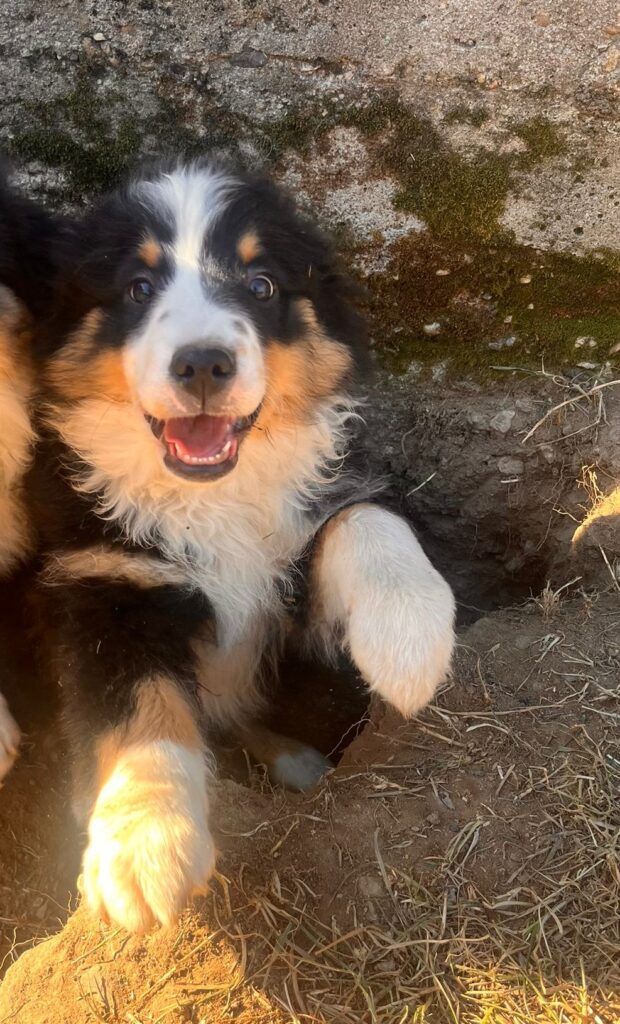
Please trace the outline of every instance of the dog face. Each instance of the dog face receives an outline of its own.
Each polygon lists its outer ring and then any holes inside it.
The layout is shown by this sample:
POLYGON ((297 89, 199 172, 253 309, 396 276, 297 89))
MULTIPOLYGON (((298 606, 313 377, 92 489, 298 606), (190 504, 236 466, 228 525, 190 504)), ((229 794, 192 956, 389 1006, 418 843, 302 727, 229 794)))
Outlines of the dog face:
POLYGON ((153 172, 108 199, 73 232, 64 260, 64 305, 78 320, 70 321, 50 364, 50 381, 60 403, 107 402, 125 407, 135 430, 145 430, 168 472, 193 482, 215 481, 235 470, 247 433, 261 431, 266 441, 277 425, 298 426, 310 420, 321 403, 345 389, 365 350, 362 323, 349 307, 347 285, 334 269, 331 255, 320 233, 297 214, 288 198, 269 182, 238 175, 226 167, 196 164, 153 172))

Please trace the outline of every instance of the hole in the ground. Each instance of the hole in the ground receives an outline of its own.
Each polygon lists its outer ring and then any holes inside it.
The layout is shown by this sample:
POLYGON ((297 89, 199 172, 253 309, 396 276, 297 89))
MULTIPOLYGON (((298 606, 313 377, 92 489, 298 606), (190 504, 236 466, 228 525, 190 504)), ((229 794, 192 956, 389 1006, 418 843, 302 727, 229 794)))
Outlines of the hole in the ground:
MULTIPOLYGON (((315 660, 304 659, 288 654, 279 667, 278 680, 269 687, 269 704, 261 722, 275 733, 311 746, 334 764, 338 763, 346 749, 360 733, 367 722, 370 699, 368 689, 349 661, 343 657, 337 666, 329 666, 315 660)), ((248 766, 239 746, 223 746, 217 753, 223 773, 244 784, 248 782, 248 766)))
POLYGON ((549 577, 553 559, 551 550, 527 552, 528 543, 514 536, 473 538, 470 530, 447 530, 445 522, 437 533, 427 527, 420 529, 418 524, 418 534, 429 558, 451 585, 457 601, 457 625, 461 627, 469 625, 488 613, 525 602, 542 591, 549 577))
POLYGON ((354 740, 366 723, 370 697, 366 685, 348 660, 343 657, 337 667, 327 666, 316 661, 289 656, 283 662, 266 724, 275 731, 302 741, 314 747, 335 763, 339 761, 344 751, 354 740))

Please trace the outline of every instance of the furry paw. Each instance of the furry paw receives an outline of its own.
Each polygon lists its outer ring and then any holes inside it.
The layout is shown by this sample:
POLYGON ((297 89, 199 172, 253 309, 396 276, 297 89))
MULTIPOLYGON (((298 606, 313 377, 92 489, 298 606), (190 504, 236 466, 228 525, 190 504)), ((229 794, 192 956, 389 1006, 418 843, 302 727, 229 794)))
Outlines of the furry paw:
POLYGON ((448 677, 455 641, 453 622, 453 598, 446 584, 438 594, 434 606, 422 605, 416 595, 396 591, 392 593, 385 592, 380 599, 372 602, 376 610, 373 618, 369 617, 366 604, 362 599, 352 608, 348 626, 349 647, 353 659, 371 689, 397 708, 403 716, 410 717, 423 708, 433 697, 438 687, 448 677))
POLYGON ((284 751, 276 756, 269 766, 269 775, 272 781, 294 791, 303 792, 314 788, 326 774, 334 768, 333 763, 314 748, 308 745, 299 743, 289 750, 284 751))
POLYGON ((21 735, 18 727, 9 710, 8 705, 4 697, 0 693, 0 780, 2 780, 12 766, 17 755, 21 735))
POLYGON ((450 587, 429 561, 413 532, 404 521, 380 508, 358 507, 344 524, 344 544, 336 533, 337 554, 343 560, 339 568, 339 584, 346 638, 352 657, 371 689, 377 692, 408 718, 428 703, 448 674, 455 642, 454 631, 455 602, 450 587))
POLYGON ((83 859, 82 892, 91 909, 104 918, 137 933, 142 933, 157 923, 172 925, 193 893, 204 890, 215 865, 215 847, 209 830, 205 762, 202 754, 170 742, 162 741, 125 750, 99 794, 89 825, 89 842, 83 859))

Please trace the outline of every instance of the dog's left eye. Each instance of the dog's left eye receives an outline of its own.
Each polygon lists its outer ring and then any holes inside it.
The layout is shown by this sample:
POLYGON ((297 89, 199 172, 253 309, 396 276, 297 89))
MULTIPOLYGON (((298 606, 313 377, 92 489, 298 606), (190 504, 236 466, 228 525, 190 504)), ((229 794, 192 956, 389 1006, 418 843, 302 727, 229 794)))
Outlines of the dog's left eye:
POLYGON ((275 290, 275 283, 269 276, 262 274, 256 276, 249 281, 249 288, 255 298, 260 301, 266 301, 273 297, 275 290))
POLYGON ((155 293, 155 289, 152 283, 147 278, 136 278, 129 286, 128 293, 133 302, 140 304, 148 303, 153 297, 155 293))

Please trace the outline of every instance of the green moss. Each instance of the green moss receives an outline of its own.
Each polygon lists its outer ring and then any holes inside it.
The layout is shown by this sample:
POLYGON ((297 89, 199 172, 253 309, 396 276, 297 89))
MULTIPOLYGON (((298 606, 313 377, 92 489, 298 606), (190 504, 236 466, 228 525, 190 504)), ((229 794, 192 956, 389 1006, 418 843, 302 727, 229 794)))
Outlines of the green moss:
POLYGON ((566 153, 567 149, 566 142, 553 124, 542 116, 538 116, 527 121, 517 123, 512 126, 513 132, 527 144, 527 152, 520 155, 518 162, 524 169, 528 169, 543 161, 566 153))
POLYGON ((73 88, 65 94, 51 100, 26 106, 28 127, 15 134, 10 144, 10 154, 21 160, 35 160, 63 171, 67 180, 66 198, 74 200, 85 194, 99 193, 113 186, 137 158, 142 144, 142 133, 129 117, 122 118, 112 129, 109 111, 120 104, 120 97, 109 91, 103 97, 98 94, 92 79, 84 67, 77 70, 73 88))
MULTIPOLYGON (((490 239, 502 233, 498 224, 515 173, 565 151, 565 143, 554 126, 544 118, 538 117, 514 126, 514 132, 528 144, 526 154, 499 154, 481 150, 470 158, 452 149, 430 119, 418 115, 393 94, 383 94, 360 106, 340 107, 324 102, 289 111, 283 118, 261 126, 272 142, 270 156, 275 162, 288 150, 305 151, 336 125, 355 127, 366 138, 374 173, 393 176, 400 184, 394 200, 395 206, 421 217, 436 237, 457 239, 490 239)), ((465 120, 480 125, 489 116, 485 108, 459 106, 449 113, 447 121, 465 120)))
POLYGON ((219 148, 240 135, 242 119, 224 113, 213 104, 204 104, 205 112, 200 122, 193 126, 181 104, 162 90, 158 98, 158 112, 148 120, 127 112, 127 104, 119 93, 109 90, 100 93, 87 70, 79 68, 73 88, 61 96, 45 102, 29 105, 27 111, 29 126, 15 134, 10 144, 11 155, 22 161, 35 161, 63 170, 68 185, 61 196, 72 203, 86 195, 99 194, 116 186, 138 160, 145 157, 145 136, 158 154, 174 153, 194 157, 212 148, 219 148))
POLYGON ((414 360, 428 366, 447 360, 450 374, 483 377, 492 373, 492 367, 502 364, 537 366, 561 366, 585 359, 604 360, 612 344, 620 338, 620 305, 617 268, 611 262, 596 257, 582 258, 564 254, 540 253, 507 239, 477 248, 449 245, 422 234, 402 239, 394 248, 392 261, 384 273, 370 275, 366 283, 370 321, 381 326, 374 346, 380 364, 396 372, 403 372, 414 360), (598 344, 595 350, 574 350, 577 337, 591 334, 598 344), (435 322, 441 324, 441 333, 430 338, 424 333, 423 325, 435 322), (508 338, 515 339, 507 348, 488 347, 508 338), (446 276, 437 276, 437 270, 449 270, 446 276))
POLYGON ((97 143, 89 144, 78 141, 66 131, 43 128, 33 128, 17 134, 11 142, 11 152, 23 160, 36 160, 49 166, 61 168, 66 174, 69 187, 69 197, 73 198, 88 194, 97 194, 114 187, 134 162, 139 154, 142 139, 140 134, 130 122, 119 124, 112 138, 103 138, 97 143))
POLYGON ((451 374, 483 376, 502 363, 533 366, 574 364, 580 358, 603 358, 620 333, 617 266, 607 253, 587 260, 568 255, 541 254, 517 243, 499 222, 516 174, 565 151, 565 143, 553 125, 541 117, 517 124, 513 131, 528 144, 526 154, 493 154, 483 149, 470 158, 454 151, 429 119, 418 116, 396 98, 384 95, 365 105, 325 113, 325 108, 288 115, 279 137, 281 148, 305 148, 336 124, 354 127, 366 138, 372 173, 392 176, 399 184, 393 204, 424 219, 429 231, 398 242, 388 269, 365 280, 371 324, 377 324, 375 347, 380 363, 400 372, 416 361, 429 366, 447 360, 451 374), (575 339, 581 335, 593 335, 597 342, 595 352, 575 350, 575 339), (433 321, 442 324, 439 336, 428 336, 422 328, 433 321), (497 346, 509 338, 512 343, 504 348, 497 346))
POLYGON ((503 210, 510 183, 510 165, 505 157, 482 151, 472 160, 452 150, 430 120, 417 115, 394 97, 375 101, 349 118, 368 138, 377 169, 396 178, 401 183, 394 200, 395 207, 415 213, 422 218, 435 236, 445 238, 489 238, 498 230, 497 221, 503 210))
POLYGON ((482 105, 477 105, 473 107, 469 107, 464 104, 459 104, 451 109, 445 116, 444 122, 449 125, 457 123, 466 124, 470 124, 475 127, 481 127, 489 118, 489 111, 482 105))
POLYGON ((302 107, 292 108, 279 118, 261 122, 258 128, 258 134, 264 141, 263 150, 267 159, 276 164, 288 150, 304 153, 337 124, 342 123, 333 102, 316 102, 302 107))

